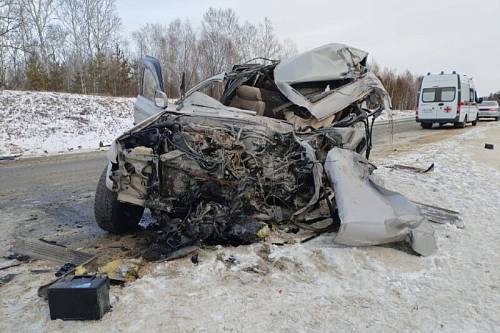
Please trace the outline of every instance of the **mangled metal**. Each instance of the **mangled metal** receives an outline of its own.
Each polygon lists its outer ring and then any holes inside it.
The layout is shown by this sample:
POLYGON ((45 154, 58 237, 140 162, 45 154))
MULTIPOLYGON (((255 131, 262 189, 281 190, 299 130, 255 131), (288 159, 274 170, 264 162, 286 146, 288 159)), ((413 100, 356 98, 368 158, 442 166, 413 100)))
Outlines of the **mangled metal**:
POLYGON ((345 149, 333 148, 328 154, 325 163, 325 171, 336 195, 336 199, 341 225, 335 240, 339 244, 366 246, 388 243, 406 240, 416 252, 422 255, 429 255, 434 253, 437 248, 432 227, 428 226, 426 218, 422 216, 417 206, 400 194, 386 189, 379 185, 372 179, 371 174, 374 168, 368 161, 358 154, 345 149))
MULTIPOLYGON (((342 45, 331 44, 280 63, 238 65, 233 72, 224 75, 226 85, 220 101, 192 89, 176 106, 148 119, 117 139, 110 149, 110 160, 106 180, 107 187, 118 194, 119 201, 149 208, 158 225, 155 241, 147 255, 152 259, 166 256, 179 248, 201 244, 245 244, 258 241, 268 236, 271 228, 291 223, 304 227, 317 223, 338 228, 337 242, 350 245, 370 245, 407 240, 418 253, 426 256, 436 250, 433 233, 416 207, 401 195, 384 189, 373 182, 369 175, 373 169, 361 154, 370 155, 372 123, 368 121, 389 106, 389 99, 379 80, 366 69, 366 52, 342 45)), ((223 77, 217 76, 209 81, 220 81, 223 77)))
POLYGON ((351 104, 362 101, 368 96, 373 99, 377 99, 389 110, 390 104, 387 92, 378 78, 372 73, 367 70, 366 64, 368 53, 342 44, 329 44, 291 58, 277 65, 274 72, 276 85, 283 94, 294 104, 305 108, 319 121, 346 109, 351 104))

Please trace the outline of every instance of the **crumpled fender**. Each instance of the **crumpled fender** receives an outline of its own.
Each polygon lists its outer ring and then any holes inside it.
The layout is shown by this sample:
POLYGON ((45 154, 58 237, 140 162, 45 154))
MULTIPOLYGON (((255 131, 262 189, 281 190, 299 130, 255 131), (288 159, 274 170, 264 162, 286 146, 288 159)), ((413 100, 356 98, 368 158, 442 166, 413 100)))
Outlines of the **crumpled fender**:
POLYGON ((416 252, 424 256, 433 254, 437 251, 437 247, 433 228, 421 213, 418 207, 401 194, 386 189, 375 182, 370 175, 374 167, 362 156, 352 151, 335 147, 329 151, 324 165, 324 169, 335 193, 335 197, 341 223, 335 242, 340 244, 358 246, 376 245, 406 240, 416 252))

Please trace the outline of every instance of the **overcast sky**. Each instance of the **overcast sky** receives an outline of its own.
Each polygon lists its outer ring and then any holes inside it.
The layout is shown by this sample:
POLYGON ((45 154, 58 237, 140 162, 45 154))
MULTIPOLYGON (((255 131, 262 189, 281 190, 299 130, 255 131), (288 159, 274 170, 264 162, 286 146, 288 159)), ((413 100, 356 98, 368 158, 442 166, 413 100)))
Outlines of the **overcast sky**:
POLYGON ((280 39, 291 38, 297 45, 300 52, 326 43, 341 42, 368 51, 374 60, 381 65, 403 70, 407 69, 420 75, 429 72, 437 73, 441 71, 450 72, 454 70, 472 76, 481 95, 500 90, 500 0, 465 1, 461 0, 419 0, 407 1, 385 0, 347 0, 343 1, 327 0, 289 1, 265 0, 249 0, 243 1, 227 0, 117 0, 117 8, 123 24, 123 33, 127 35, 146 23, 167 23, 176 18, 188 19, 197 27, 203 14, 209 7, 222 8, 234 8, 241 21, 260 22, 266 16, 270 18, 280 39))

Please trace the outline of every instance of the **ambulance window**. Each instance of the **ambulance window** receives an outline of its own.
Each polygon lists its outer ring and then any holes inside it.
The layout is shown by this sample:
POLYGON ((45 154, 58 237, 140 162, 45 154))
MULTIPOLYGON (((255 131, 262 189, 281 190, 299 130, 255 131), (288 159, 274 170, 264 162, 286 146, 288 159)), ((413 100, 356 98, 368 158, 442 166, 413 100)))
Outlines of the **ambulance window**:
POLYGON ((441 88, 441 96, 440 101, 445 102, 450 102, 454 100, 455 98, 455 88, 453 87, 443 87, 445 88, 441 88))
POLYGON ((474 98, 475 96, 475 91, 472 89, 470 89, 470 97, 469 101, 472 102, 476 101, 475 100, 474 98))
POLYGON ((436 88, 424 88, 422 94, 422 101, 425 102, 434 102, 436 99, 436 88))

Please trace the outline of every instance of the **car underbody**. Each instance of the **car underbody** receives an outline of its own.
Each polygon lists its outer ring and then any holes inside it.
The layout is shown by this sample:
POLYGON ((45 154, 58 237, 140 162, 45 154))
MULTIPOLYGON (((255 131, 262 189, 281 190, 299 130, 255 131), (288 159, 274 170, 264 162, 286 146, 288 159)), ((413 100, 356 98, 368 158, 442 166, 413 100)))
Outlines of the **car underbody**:
POLYGON ((248 244, 267 237, 271 231, 292 225, 319 233, 327 231, 337 233, 336 242, 348 245, 372 245, 406 240, 422 256, 432 254, 436 249, 433 231, 416 206, 401 195, 384 189, 372 179, 373 166, 368 160, 371 148, 371 135, 374 118, 391 105, 388 96, 380 82, 366 67, 366 52, 338 44, 330 44, 279 63, 237 65, 232 72, 209 79, 205 82, 224 80, 225 88, 219 101, 199 92, 207 83, 202 83, 190 91, 175 105, 139 124, 116 140, 109 151, 109 163, 106 173, 106 187, 115 194, 118 202, 149 209, 158 226, 154 245, 150 250, 151 257, 163 257, 180 248, 196 244, 248 244))

